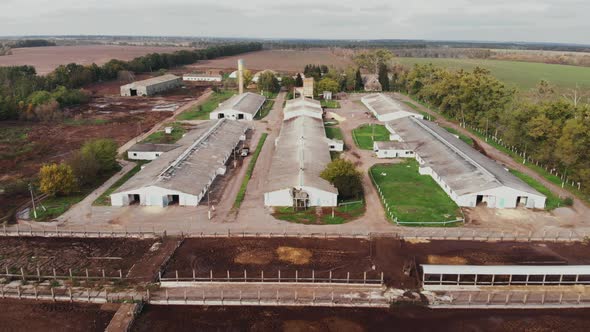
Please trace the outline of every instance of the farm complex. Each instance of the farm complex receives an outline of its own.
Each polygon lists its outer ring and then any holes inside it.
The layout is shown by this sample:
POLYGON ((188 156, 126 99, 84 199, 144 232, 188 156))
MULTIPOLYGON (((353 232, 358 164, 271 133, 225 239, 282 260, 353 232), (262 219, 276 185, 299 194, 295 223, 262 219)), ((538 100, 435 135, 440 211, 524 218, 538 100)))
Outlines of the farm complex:
MULTIPOLYGON (((63 66, 42 80, 53 81, 70 71, 96 70, 95 80, 79 86, 71 82, 34 94, 19 106, 20 117, 0 124, 0 166, 7 169, 0 182, 13 181, 0 192, 2 207, 0 234, 0 304, 8 309, 0 315, 7 328, 56 329, 100 331, 191 330, 355 331, 386 330, 396 326, 406 330, 435 330, 443 325, 453 330, 534 330, 541 325, 552 329, 586 330, 590 305, 590 212, 584 192, 580 169, 584 156, 555 135, 553 144, 564 150, 545 155, 527 140, 521 151, 518 139, 540 141, 556 132, 553 120, 570 105, 563 101, 511 111, 503 102, 516 96, 484 70, 447 72, 429 66, 404 68, 395 64, 396 59, 387 49, 296 47, 281 49, 281 45, 223 41, 206 48, 179 51, 165 56, 154 53, 103 65, 63 66), (565 169, 550 158, 564 158, 565 151, 572 155, 565 169), (520 123, 532 111, 539 116, 520 123), (436 81, 455 78, 460 84, 436 81)), ((567 137, 585 135, 578 120, 586 110, 574 105, 566 118, 567 137)))

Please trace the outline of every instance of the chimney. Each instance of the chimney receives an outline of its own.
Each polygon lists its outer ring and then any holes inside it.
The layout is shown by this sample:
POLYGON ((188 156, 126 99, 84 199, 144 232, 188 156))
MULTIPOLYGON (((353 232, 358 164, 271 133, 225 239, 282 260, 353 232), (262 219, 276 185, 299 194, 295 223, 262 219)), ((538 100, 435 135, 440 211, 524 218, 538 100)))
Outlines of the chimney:
POLYGON ((244 89, 243 84, 244 86, 243 70, 244 72, 244 61, 243 59, 239 59, 238 62, 238 78, 239 94, 242 94, 244 89))

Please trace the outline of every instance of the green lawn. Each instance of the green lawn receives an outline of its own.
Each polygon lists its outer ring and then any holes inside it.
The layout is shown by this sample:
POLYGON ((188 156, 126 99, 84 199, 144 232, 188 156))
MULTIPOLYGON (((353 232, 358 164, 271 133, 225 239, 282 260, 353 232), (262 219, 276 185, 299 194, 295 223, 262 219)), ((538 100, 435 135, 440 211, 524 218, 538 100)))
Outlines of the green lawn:
POLYGON ((180 123, 176 122, 165 126, 173 126, 172 134, 167 134, 163 131, 158 131, 149 135, 146 139, 141 142, 144 143, 167 144, 171 144, 177 142, 181 138, 182 138, 186 131, 180 123))
POLYGON ((258 113, 255 118, 255 120, 259 120, 265 118, 270 112, 271 111, 274 104, 274 100, 266 100, 265 102, 258 113))
POLYGON ((36 145, 28 140, 29 127, 4 127, 0 129, 0 160, 9 160, 14 159, 22 155, 30 153, 34 150, 35 146, 36 145))
POLYGON ((353 130, 353 137, 357 146, 362 149, 367 150, 373 150, 373 141, 389 141, 390 133, 384 125, 375 125, 365 124, 353 130))
POLYGON ((454 128, 448 127, 444 127, 444 129, 448 131, 450 133, 459 137, 462 141, 471 146, 473 146, 474 142, 472 138, 466 135, 460 133, 456 130, 454 128))
POLYGON ((234 209, 239 209, 244 198, 249 181, 250 180, 255 166, 259 155, 262 149, 268 135, 267 133, 262 133, 261 137, 257 145, 257 147, 251 158, 239 191, 233 206, 234 209))
POLYGON ((279 92, 273 92, 265 91, 261 94, 268 99, 275 99, 277 97, 278 93, 279 92))
POLYGON ((325 131, 327 138, 332 139, 343 140, 343 134, 340 128, 336 126, 325 126, 325 131))
POLYGON ((321 102, 321 106, 327 108, 331 109, 335 109, 340 108, 340 104, 338 101, 334 100, 322 100, 321 102))
POLYGON ((472 70, 477 66, 490 70, 493 75, 499 79, 521 90, 528 90, 534 88, 540 80, 545 79, 560 88, 574 88, 577 84, 581 87, 590 88, 590 67, 584 67, 563 65, 510 61, 471 59, 446 59, 424 58, 396 58, 396 61, 404 65, 425 64, 431 63, 436 66, 458 69, 472 70))
POLYGON ((224 91, 214 92, 202 105, 196 106, 180 114, 177 118, 179 120, 209 120, 209 114, 213 111, 218 107, 220 103, 228 99, 236 93, 236 91, 230 90, 222 90, 224 91))
POLYGON ((97 206, 111 206, 110 195, 118 189, 134 175, 140 171, 142 166, 150 161, 139 161, 135 167, 134 167, 128 172, 124 175, 118 180, 94 201, 92 205, 97 206))
POLYGON ((365 213, 365 204, 364 200, 359 200, 361 201, 339 204, 345 204, 334 208, 334 217, 332 217, 332 208, 323 208, 321 215, 317 216, 315 208, 311 208, 304 210, 293 211, 293 207, 278 207, 274 209, 273 215, 276 219, 283 220, 295 223, 308 224, 342 224, 357 219, 365 213))
POLYGON ((461 218, 461 211, 454 201, 448 196, 430 176, 426 175, 420 175, 418 171, 418 162, 412 159, 399 164, 375 165, 369 171, 374 181, 381 189, 385 200, 394 216, 401 222, 442 222, 455 220, 461 218))
POLYGON ((550 211, 556 208, 561 207, 566 205, 564 199, 562 199, 553 194, 550 190, 533 178, 525 174, 515 170, 510 170, 510 172, 535 189, 547 197, 545 209, 550 211))

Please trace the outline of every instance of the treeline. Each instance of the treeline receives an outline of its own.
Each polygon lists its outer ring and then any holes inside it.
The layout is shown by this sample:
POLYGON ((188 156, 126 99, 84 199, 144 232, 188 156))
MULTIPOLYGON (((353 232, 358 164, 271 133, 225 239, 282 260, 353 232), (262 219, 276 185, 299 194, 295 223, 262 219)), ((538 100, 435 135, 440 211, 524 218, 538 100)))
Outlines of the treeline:
POLYGON ((42 39, 27 39, 23 40, 19 40, 15 42, 11 43, 7 45, 13 48, 24 48, 39 47, 56 46, 58 45, 54 42, 48 40, 42 39))
POLYGON ((243 43, 241 44, 221 45, 198 50, 183 50, 172 53, 154 53, 139 57, 130 61, 112 60, 101 66, 95 64, 87 65, 81 65, 73 63, 66 65, 61 65, 48 75, 42 76, 37 75, 34 67, 30 66, 8 67, 0 67, 0 120, 18 119, 37 120, 57 118, 55 115, 47 115, 57 108, 84 102, 87 98, 83 92, 78 90, 86 85, 96 82, 112 80, 118 77, 119 73, 124 71, 141 72, 150 72, 193 63, 199 60, 211 59, 223 56, 229 56, 247 52, 261 50, 263 46, 259 43, 243 43), (49 95, 54 95, 59 87, 64 87, 58 92, 62 97, 45 98, 49 95), (38 117, 36 113, 44 113, 44 117, 38 117), (44 92, 42 98, 37 98, 40 92, 44 92))
MULTIPOLYGON (((590 108, 589 104, 579 104, 555 95, 552 88, 545 82, 541 82, 536 92, 538 100, 534 101, 521 98, 516 91, 507 87, 484 69, 477 68, 472 71, 455 71, 428 65, 416 65, 410 70, 396 66, 390 84, 392 89, 405 92, 417 99, 435 107, 446 116, 457 120, 465 125, 485 129, 489 135, 494 136, 510 146, 515 147, 537 163, 558 171, 562 178, 585 184, 590 184, 590 108)), ((581 185, 583 191, 590 194, 590 185, 581 185)))
POLYGON ((410 48, 408 49, 396 49, 391 51, 398 57, 409 57, 432 58, 454 58, 465 59, 463 58, 472 59, 487 59, 492 55, 492 51, 490 49, 470 48, 410 48))

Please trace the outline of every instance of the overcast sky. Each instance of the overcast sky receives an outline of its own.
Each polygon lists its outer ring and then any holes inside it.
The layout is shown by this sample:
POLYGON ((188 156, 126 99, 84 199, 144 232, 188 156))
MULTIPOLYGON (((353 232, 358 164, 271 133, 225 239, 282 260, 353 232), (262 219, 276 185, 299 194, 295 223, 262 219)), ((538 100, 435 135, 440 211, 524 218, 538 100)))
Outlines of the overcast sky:
POLYGON ((74 34, 211 36, 218 37, 372 39, 415 39, 567 42, 590 44, 590 1, 584 0, 358 0, 163 0, 0 0, 0 35, 69 35, 74 34))

